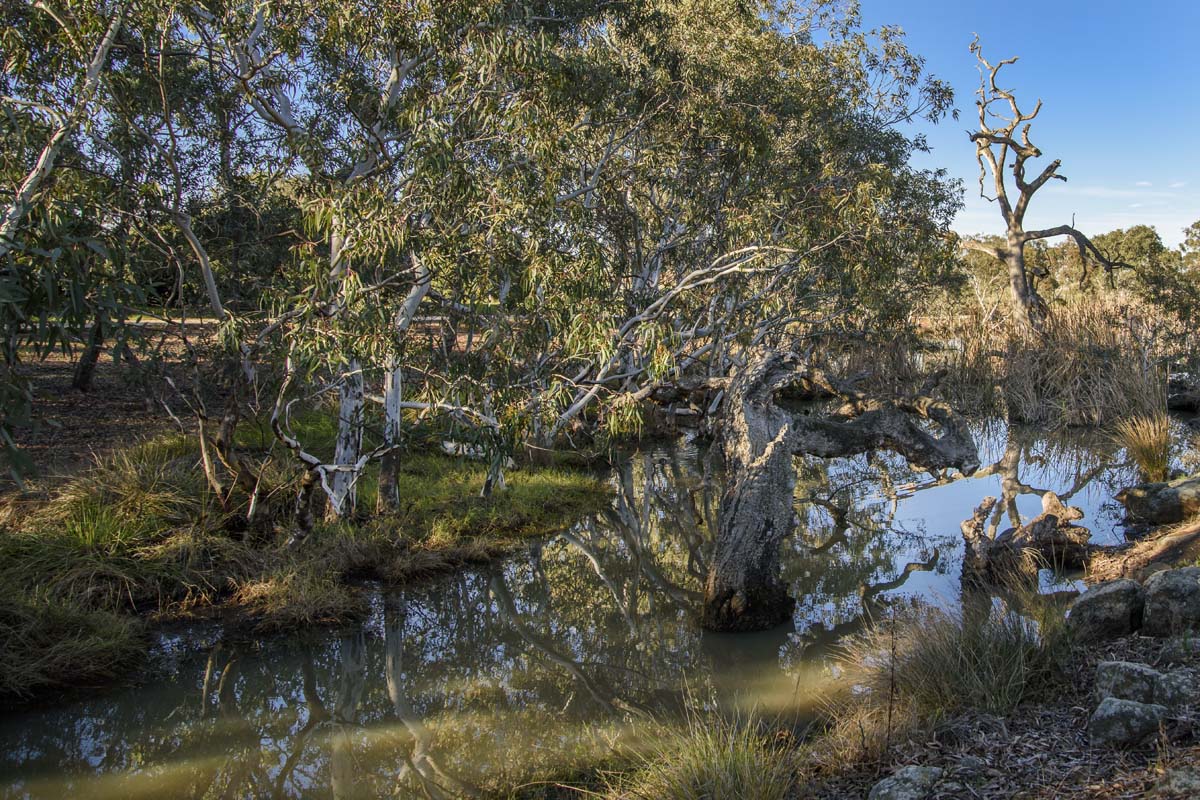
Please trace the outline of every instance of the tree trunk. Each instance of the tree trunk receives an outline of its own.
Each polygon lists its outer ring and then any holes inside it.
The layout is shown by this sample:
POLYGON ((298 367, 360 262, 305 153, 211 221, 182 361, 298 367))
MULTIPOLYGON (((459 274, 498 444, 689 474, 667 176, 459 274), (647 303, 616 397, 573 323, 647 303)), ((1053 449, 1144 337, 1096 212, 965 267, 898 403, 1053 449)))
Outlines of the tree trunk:
POLYGON ((729 483, 721 503, 716 540, 705 589, 702 624, 712 631, 739 631, 767 629, 788 619, 794 604, 780 578, 779 546, 794 528, 793 495, 795 479, 792 455, 806 453, 828 458, 846 456, 886 448, 900 453, 913 462, 932 470, 955 467, 968 474, 978 468, 977 450, 967 428, 949 407, 925 397, 888 401, 873 400, 834 386, 823 374, 803 370, 797 356, 770 351, 750 363, 731 383, 727 400, 722 440, 729 483), (774 397, 783 389, 802 382, 817 383, 848 400, 844 406, 827 418, 791 413, 777 406, 774 397), (917 420, 933 420, 941 429, 941 436, 933 436, 917 420))
POLYGON ((402 370, 398 358, 392 357, 388 362, 384 386, 384 409, 385 413, 384 442, 389 448, 383 455, 381 460, 377 507, 377 511, 381 513, 398 510, 400 501, 398 484, 399 452, 395 448, 398 444, 401 432, 402 410, 400 405, 402 397, 402 370))
POLYGON ((1037 331, 1041 329, 1044 318, 1044 304, 1029 278, 1025 262, 1023 237, 1023 232, 1017 231, 1008 234, 1004 260, 1007 269, 1015 319, 1019 328, 1025 331, 1037 331))
POLYGON ((91 391, 95 370, 104 342, 103 319, 101 314, 97 313, 84 350, 74 373, 72 384, 73 388, 79 391, 86 392, 91 391))
POLYGON ((361 453, 363 430, 363 417, 365 398, 363 375, 359 361, 353 357, 347 364, 346 372, 339 387, 339 404, 338 433, 335 447, 334 464, 337 468, 330 476, 330 494, 326 516, 327 520, 337 520, 353 512, 356 504, 356 488, 360 470, 358 463, 361 453))

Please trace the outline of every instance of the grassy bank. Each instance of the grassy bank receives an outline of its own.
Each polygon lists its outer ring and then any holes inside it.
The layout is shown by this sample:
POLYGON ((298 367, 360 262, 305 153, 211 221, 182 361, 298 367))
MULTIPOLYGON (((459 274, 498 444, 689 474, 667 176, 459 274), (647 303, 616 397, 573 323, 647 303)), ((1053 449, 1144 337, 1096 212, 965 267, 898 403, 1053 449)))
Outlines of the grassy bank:
MULTIPOLYGON (((252 528, 242 523, 242 511, 225 513, 213 499, 201 474, 195 438, 171 435, 122 450, 38 498, 10 499, 0 525, 0 693, 10 699, 57 687, 78 687, 108 682, 145 657, 144 623, 212 613, 265 630, 348 621, 364 614, 365 604, 355 582, 370 578, 397 584, 496 557, 528 537, 549 534, 606 505, 611 494, 602 481, 587 472, 557 468, 526 468, 509 473, 507 489, 485 499, 479 497, 486 470, 478 463, 425 452, 404 457, 399 478, 402 507, 399 513, 334 524, 321 524, 303 541, 289 545, 290 527, 284 515, 252 528)), ((294 496, 295 473, 288 464, 269 464, 263 475, 272 484, 263 501, 285 510, 294 496)), ((359 483, 360 507, 373 508, 377 476, 372 469, 359 483)), ((247 425, 244 444, 252 448, 257 432, 247 425)))
POLYGON ((1093 681, 1097 661, 1113 659, 1154 662, 1160 642, 1138 637, 1086 646, 1074 640, 1063 623, 1063 603, 1033 595, 993 607, 986 598, 962 617, 927 608, 898 610, 846 645, 831 682, 813 690, 822 694, 818 722, 799 732, 779 721, 752 715, 727 718, 711 709, 638 739, 616 764, 607 762, 586 779, 547 781, 513 797, 602 797, 608 800, 680 800, 701 797, 826 798, 865 797, 873 784, 907 763, 939 767, 951 786, 937 796, 1064 798, 1139 796, 1131 791, 1152 784, 1166 765, 1197 763, 1200 749, 1160 742, 1155 748, 1121 752, 1087 745, 1087 717, 1094 706, 1093 681))
MULTIPOLYGON (((693 798, 845 798, 865 795, 871 784, 916 753, 951 758, 967 744, 928 744, 944 740, 944 733, 981 719, 1019 724, 1048 706, 1066 712, 1091 690, 1078 679, 1090 654, 1074 644, 1063 625, 1061 604, 1031 596, 1013 600, 1011 606, 993 607, 986 601, 965 618, 926 608, 904 609, 847 643, 835 667, 836 678, 811 688, 814 697, 797 696, 799 706, 817 705, 817 721, 807 730, 795 730, 781 722, 754 714, 726 717, 711 709, 637 737, 616 765, 608 763, 575 787, 587 796, 603 796, 608 800, 683 800, 693 798)), ((1001 757, 1004 743, 979 740, 978 747, 990 747, 1001 757)), ((542 789, 517 796, 548 796, 542 789)))

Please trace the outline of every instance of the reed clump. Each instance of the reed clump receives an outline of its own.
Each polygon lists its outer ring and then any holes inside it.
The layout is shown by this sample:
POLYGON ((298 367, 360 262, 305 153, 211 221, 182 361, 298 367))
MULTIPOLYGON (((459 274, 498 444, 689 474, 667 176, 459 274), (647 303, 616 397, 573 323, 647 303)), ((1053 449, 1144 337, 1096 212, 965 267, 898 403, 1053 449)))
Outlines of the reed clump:
POLYGON ((1123 420, 1116 425, 1113 432, 1114 441, 1123 448, 1147 481, 1164 481, 1169 477, 1171 453, 1171 441, 1170 420, 1165 413, 1160 412, 1152 415, 1140 415, 1123 420))
POLYGON ((1109 426, 1131 416, 1151 416, 1165 409, 1165 376, 1156 357, 1153 341, 1142 338, 1127 316, 1110 304, 1098 301, 1056 307, 1041 335, 1016 333, 1008 340, 1003 387, 1010 418, 1014 421, 1054 428, 1064 426, 1109 426))
POLYGON ((806 747, 806 761, 814 768, 833 770, 850 763, 877 763, 885 758, 888 745, 915 737, 957 714, 968 712, 1007 714, 1025 701, 1048 695, 1063 679, 1071 645, 1059 606, 1031 596, 1013 602, 966 609, 959 615, 928 607, 908 609, 880 622, 846 644, 840 662, 846 689, 826 701, 826 730, 806 747))

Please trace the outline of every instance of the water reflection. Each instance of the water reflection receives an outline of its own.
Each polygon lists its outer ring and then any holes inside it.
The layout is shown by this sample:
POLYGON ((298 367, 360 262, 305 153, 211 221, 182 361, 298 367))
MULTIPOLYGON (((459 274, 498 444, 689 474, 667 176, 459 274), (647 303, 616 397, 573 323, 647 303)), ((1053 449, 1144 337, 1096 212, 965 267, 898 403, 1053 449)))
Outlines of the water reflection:
POLYGON ((1101 542, 1120 536, 1112 493, 1133 474, 1105 440, 1048 439, 990 424, 977 432, 984 469, 971 478, 913 472, 902 460, 882 454, 835 461, 797 459, 796 511, 801 522, 782 562, 796 605, 794 625, 761 634, 704 635, 695 624, 721 485, 718 466, 704 451, 687 445, 634 452, 614 468, 615 501, 607 511, 498 565, 457 575, 424 587, 378 597, 369 622, 350 630, 253 642, 226 641, 179 661, 167 679, 54 709, 16 713, 0 719, 0 795, 7 797, 378 797, 470 797, 600 761, 625 727, 645 717, 681 714, 688 707, 728 710, 749 707, 805 718, 797 700, 818 680, 833 645, 890 604, 916 598, 950 605, 958 601, 962 546, 958 525, 987 493, 1003 497, 993 528, 1015 525, 1040 510, 1040 494, 1049 488, 1086 511, 1084 522, 1101 542))

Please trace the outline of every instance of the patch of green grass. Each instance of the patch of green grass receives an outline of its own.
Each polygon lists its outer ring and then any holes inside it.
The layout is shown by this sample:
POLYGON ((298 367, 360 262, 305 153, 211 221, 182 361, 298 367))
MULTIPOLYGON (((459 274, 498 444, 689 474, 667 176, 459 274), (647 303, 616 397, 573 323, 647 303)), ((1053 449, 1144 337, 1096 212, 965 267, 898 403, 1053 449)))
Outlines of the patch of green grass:
POLYGON ((544 535, 562 527, 570 521, 603 505, 610 496, 609 490, 595 477, 583 472, 551 468, 528 468, 507 474, 507 488, 485 499, 479 496, 486 478, 486 468, 484 464, 435 455, 418 455, 403 461, 398 479, 401 501, 401 509, 398 518, 403 530, 417 538, 427 535, 446 542, 490 535, 519 536, 544 535))

